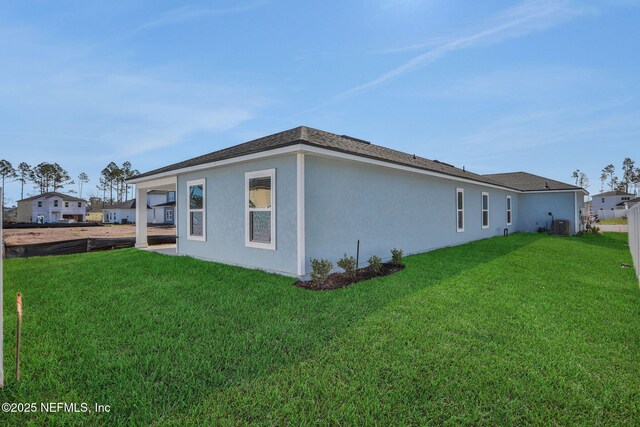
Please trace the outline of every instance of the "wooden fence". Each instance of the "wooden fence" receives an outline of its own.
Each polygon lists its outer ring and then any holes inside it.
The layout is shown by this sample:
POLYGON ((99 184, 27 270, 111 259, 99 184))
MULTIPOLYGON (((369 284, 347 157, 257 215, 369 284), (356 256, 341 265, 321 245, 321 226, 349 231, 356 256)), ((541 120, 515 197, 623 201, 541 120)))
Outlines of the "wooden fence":
POLYGON ((636 273, 640 281, 640 203, 628 210, 628 237, 629 245, 636 273))

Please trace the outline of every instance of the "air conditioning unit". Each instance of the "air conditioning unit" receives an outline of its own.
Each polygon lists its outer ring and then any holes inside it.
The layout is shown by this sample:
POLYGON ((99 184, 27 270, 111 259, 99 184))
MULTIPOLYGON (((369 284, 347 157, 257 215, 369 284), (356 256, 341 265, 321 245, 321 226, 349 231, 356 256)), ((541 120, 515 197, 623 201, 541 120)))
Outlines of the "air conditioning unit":
POLYGON ((568 220, 555 220, 553 223, 553 234, 556 235, 570 235, 570 221, 568 220))

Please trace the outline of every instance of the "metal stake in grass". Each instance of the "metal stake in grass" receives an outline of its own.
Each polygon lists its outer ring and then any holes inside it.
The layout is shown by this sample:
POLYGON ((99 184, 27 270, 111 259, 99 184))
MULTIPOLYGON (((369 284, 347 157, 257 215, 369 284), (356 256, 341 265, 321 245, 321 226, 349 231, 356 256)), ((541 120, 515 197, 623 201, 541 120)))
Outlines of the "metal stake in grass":
POLYGON ((22 307, 22 297, 21 293, 17 293, 17 324, 16 347, 16 381, 20 381, 20 347, 21 329, 23 308, 22 307))

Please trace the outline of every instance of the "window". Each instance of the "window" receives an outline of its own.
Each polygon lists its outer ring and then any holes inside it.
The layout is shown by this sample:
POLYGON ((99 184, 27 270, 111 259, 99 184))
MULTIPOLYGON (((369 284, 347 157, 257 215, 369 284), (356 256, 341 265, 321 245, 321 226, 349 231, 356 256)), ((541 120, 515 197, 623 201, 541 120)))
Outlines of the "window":
POLYGON ((65 208, 68 208, 69 206, 69 202, 65 202, 65 208))
POLYGON ((165 211, 165 222, 172 222, 173 220, 173 211, 172 209, 168 209, 166 210, 165 211))
POLYGON ((38 207, 42 207, 42 201, 38 201, 37 204, 38 207))
POLYGON ((464 189, 460 188, 456 188, 456 208, 457 232, 464 232, 464 189))
POLYGON ((53 200, 53 205, 54 207, 58 207, 59 205, 59 201, 56 199, 53 200))
POLYGON ((201 180, 187 181, 187 188, 189 197, 188 204, 188 213, 187 217, 188 227, 187 238, 191 240, 197 240, 206 241, 206 214, 205 179, 199 179, 201 180))
POLYGON ((511 196, 507 195, 506 198, 506 221, 507 225, 511 225, 512 223, 512 201, 511 196))
POLYGON ((251 172, 245 173, 245 191, 246 207, 245 242, 246 246, 267 249, 275 250, 276 223, 275 214, 275 168, 270 170, 251 172))
POLYGON ((77 205, 79 209, 81 206, 82 208, 82 203, 80 202, 79 201, 77 205))
POLYGON ((483 192, 482 195, 482 228, 484 229, 489 228, 489 193, 487 192, 483 192))
POLYGON ((601 201, 603 204, 605 202, 605 198, 603 197, 601 201))
POLYGON ((167 193, 167 202, 175 202, 175 192, 171 191, 167 193))

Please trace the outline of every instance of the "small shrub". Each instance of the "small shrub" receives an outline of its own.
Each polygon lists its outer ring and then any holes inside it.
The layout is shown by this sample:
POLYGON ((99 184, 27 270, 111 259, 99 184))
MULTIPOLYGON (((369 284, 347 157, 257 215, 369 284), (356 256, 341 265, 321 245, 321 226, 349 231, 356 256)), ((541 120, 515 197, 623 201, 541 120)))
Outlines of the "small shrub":
POLYGON ((394 265, 398 266, 402 266, 403 265, 402 261, 403 255, 403 251, 404 250, 395 248, 391 250, 392 258, 391 263, 394 265))
POLYGON ((337 261, 337 266, 341 268, 345 271, 345 276, 350 279, 355 279, 357 271, 356 260, 353 256, 348 256, 345 252, 344 257, 337 261))
POLYGON ((311 265, 312 269, 311 278, 314 284, 318 287, 322 286, 328 278, 329 274, 333 268, 333 264, 329 261, 325 259, 311 259, 311 265))
POLYGON ((371 270, 376 274, 379 274, 381 270, 382 266, 382 261, 380 257, 373 255, 368 260, 369 265, 371 270))

